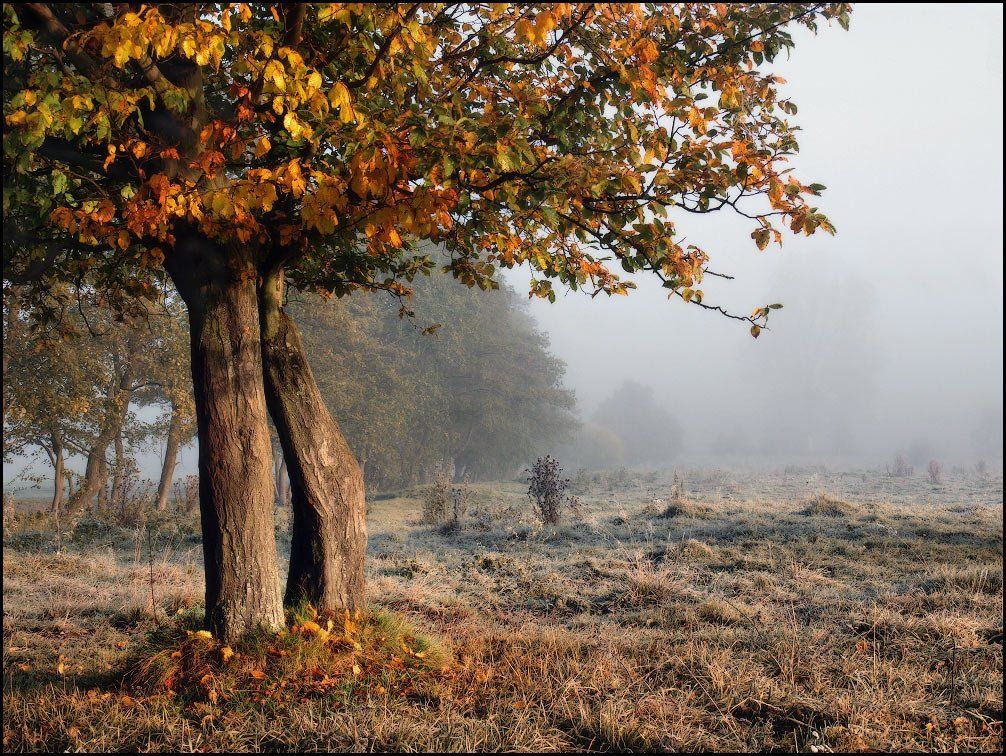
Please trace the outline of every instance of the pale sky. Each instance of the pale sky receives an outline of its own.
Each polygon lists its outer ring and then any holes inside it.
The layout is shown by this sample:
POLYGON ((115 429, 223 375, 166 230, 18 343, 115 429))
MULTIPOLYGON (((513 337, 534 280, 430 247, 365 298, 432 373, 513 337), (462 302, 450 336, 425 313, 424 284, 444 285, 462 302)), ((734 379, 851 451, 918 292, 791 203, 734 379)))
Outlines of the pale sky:
MULTIPOLYGON (((634 294, 605 301, 569 294, 554 304, 532 302, 532 310, 551 337, 554 351, 569 364, 569 382, 588 409, 628 377, 653 386, 694 435, 697 448, 723 433, 779 447, 844 426, 867 457, 925 440, 942 454, 965 459, 978 416, 1002 412, 1003 362, 1003 110, 1002 5, 855 5, 850 32, 824 26, 817 36, 800 32, 791 60, 777 61, 776 69, 788 82, 782 90, 798 104, 801 152, 795 162, 800 179, 828 186, 819 204, 838 228, 838 236, 786 237, 783 246, 758 253, 750 239, 750 220, 717 215, 679 218, 678 227, 712 255, 712 268, 736 275, 737 281, 706 281, 707 299, 747 314, 756 305, 782 301, 786 308, 773 314, 770 331, 754 342, 743 325, 666 298, 659 287, 644 279, 634 294)), ((527 271, 515 271, 507 277, 520 290, 526 290, 527 271)))

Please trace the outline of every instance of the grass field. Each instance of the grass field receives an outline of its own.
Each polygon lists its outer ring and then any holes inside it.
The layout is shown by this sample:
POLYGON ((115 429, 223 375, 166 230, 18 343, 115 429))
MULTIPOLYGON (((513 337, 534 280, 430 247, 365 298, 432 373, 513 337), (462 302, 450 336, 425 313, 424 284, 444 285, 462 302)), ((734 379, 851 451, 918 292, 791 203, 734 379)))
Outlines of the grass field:
MULTIPOLYGON (((555 528, 536 525, 519 483, 476 485, 470 514, 460 530, 421 524, 419 490, 370 503, 369 592, 372 609, 427 636, 432 662, 398 675, 373 674, 350 647, 344 667, 305 671, 324 681, 272 695, 225 690, 204 699, 137 687, 124 674, 156 630, 190 621, 201 600, 200 546, 195 518, 169 517, 131 528, 89 517, 64 536, 58 553, 52 523, 26 506, 5 513, 3 560, 3 722, 5 751, 182 750, 791 750, 820 752, 874 750, 1000 751, 1002 747, 1003 477, 958 470, 934 486, 923 477, 896 478, 874 471, 793 470, 770 472, 685 471, 687 496, 671 509, 671 475, 619 473, 577 476, 580 511, 555 528)), ((283 548, 288 512, 278 512, 278 538, 283 548)))

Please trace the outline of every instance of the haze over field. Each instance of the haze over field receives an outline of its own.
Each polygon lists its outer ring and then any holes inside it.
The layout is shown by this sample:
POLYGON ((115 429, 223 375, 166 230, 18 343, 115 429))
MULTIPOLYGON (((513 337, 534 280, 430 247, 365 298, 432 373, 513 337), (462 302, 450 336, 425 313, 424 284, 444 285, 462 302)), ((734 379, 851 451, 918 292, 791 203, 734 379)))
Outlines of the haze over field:
MULTIPOLYGON (((801 154, 796 164, 802 176, 828 185, 820 203, 839 230, 836 237, 785 238, 784 246, 755 251, 746 219, 724 214, 678 218, 679 227, 713 256, 713 267, 736 275, 736 281, 706 280, 707 301, 745 315, 758 305, 781 301, 785 306, 770 322, 771 331, 754 342, 744 325, 666 299, 657 282, 642 279, 633 295, 601 302, 570 293, 554 305, 534 301, 532 311, 551 336, 553 350, 568 363, 568 381, 588 411, 627 378, 653 387, 690 433, 700 456, 722 434, 774 456, 845 454, 878 464, 897 451, 928 444, 932 453, 963 460, 1002 450, 1003 330, 1003 156, 1000 142, 980 135, 1002 133, 1002 6, 922 6, 909 13, 893 5, 858 5, 849 34, 826 28, 809 44, 800 30, 791 60, 777 67, 799 109, 801 154)), ((518 289, 526 288, 526 272, 510 275, 518 289)))

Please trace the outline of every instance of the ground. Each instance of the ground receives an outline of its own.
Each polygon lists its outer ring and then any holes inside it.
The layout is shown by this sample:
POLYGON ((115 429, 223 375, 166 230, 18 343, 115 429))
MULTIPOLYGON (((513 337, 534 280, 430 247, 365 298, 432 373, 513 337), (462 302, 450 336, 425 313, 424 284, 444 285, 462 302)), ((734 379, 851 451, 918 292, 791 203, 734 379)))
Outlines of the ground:
MULTIPOLYGON (((779 750, 809 751, 900 750, 1000 751, 1002 746, 1003 475, 956 469, 935 486, 922 476, 896 478, 881 472, 790 468, 773 472, 681 471, 686 496, 674 499, 671 473, 581 473, 573 481, 580 504, 558 527, 536 525, 519 482, 477 485, 463 528, 422 524, 420 490, 370 502, 369 593, 373 609, 405 620, 435 640, 449 661, 403 685, 364 680, 292 699, 280 697, 238 707, 231 698, 196 702, 156 691, 135 691, 122 672, 153 631, 197 612, 202 592, 196 518, 178 515, 129 526, 85 518, 57 549, 52 525, 27 505, 5 512, 3 567, 3 750, 779 750)), ((285 541, 287 512, 279 511, 278 539, 285 541)))

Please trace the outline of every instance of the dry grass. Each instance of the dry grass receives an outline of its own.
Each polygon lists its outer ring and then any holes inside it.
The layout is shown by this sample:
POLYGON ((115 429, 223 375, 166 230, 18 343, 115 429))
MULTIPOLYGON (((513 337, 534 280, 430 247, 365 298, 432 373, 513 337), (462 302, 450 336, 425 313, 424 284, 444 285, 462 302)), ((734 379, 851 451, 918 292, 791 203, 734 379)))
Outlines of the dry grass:
POLYGON ((801 514, 808 516, 843 517, 849 517, 857 512, 857 508, 843 501, 824 493, 818 493, 806 502, 805 507, 801 510, 801 514))
POLYGON ((349 637, 337 621, 330 637, 320 637, 303 614, 290 619, 298 630, 280 638, 251 638, 228 657, 214 641, 190 634, 201 591, 198 541, 192 521, 154 523, 154 606, 152 610, 145 535, 91 522, 56 555, 45 519, 13 517, 4 532, 4 751, 71 750, 715 750, 915 750, 1000 751, 1002 744, 1002 482, 959 482, 949 473, 937 493, 922 481, 869 473, 746 474, 688 473, 693 496, 709 509, 707 516, 662 518, 651 502, 668 494, 669 480, 633 480, 582 495, 582 522, 545 528, 521 510, 523 493, 517 485, 478 486, 478 509, 509 512, 448 533, 420 522, 414 497, 375 501, 370 519, 370 594, 374 613, 349 637), (822 487, 836 495, 809 511, 822 487))

